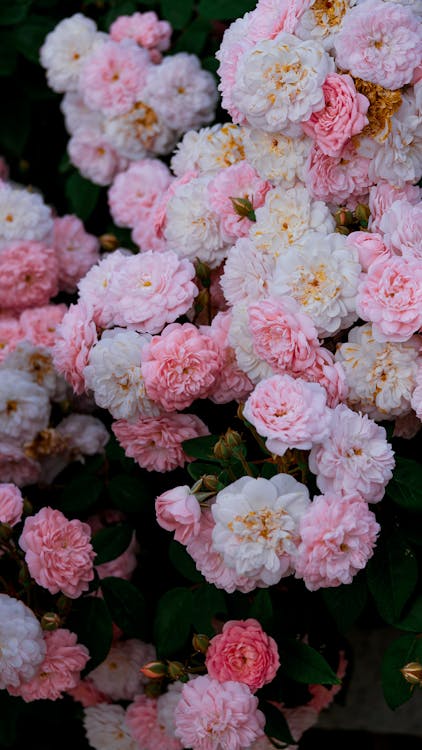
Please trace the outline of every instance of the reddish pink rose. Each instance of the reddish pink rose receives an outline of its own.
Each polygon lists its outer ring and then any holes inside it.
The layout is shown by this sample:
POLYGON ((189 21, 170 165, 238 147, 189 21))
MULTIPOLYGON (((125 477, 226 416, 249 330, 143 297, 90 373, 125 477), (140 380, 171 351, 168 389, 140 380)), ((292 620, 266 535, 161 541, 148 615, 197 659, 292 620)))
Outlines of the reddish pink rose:
POLYGON ((303 131, 317 143, 322 152, 329 156, 338 157, 347 141, 354 135, 361 132, 368 122, 366 115, 369 105, 369 100, 363 95, 357 92, 352 78, 348 75, 341 75, 334 73, 328 75, 322 87, 325 100, 325 107, 313 113, 308 121, 302 123, 303 131))
POLYGON ((168 531, 175 531, 174 539, 185 545, 195 535, 199 532, 201 515, 201 509, 197 499, 191 492, 189 486, 179 486, 164 492, 156 498, 155 505, 157 521, 161 527, 168 531))
POLYGON ((230 621, 225 623, 222 633, 212 638, 206 657, 206 665, 209 676, 221 682, 232 680, 246 684, 253 693, 265 684, 273 680, 280 664, 277 645, 273 638, 266 634, 257 620, 250 618, 246 620, 230 621))
POLYGON ((53 350, 53 360, 56 368, 72 386, 77 396, 85 392, 85 382, 83 372, 88 362, 90 351, 97 341, 97 333, 96 326, 93 320, 93 309, 80 300, 77 305, 71 305, 57 329, 56 341, 53 350))
POLYGON ((0 313, 0 362, 4 360, 10 352, 11 352, 15 349, 18 342, 24 338, 24 335, 21 328, 20 321, 11 315, 4 313, 0 313))
POLYGON ((91 543, 91 530, 88 524, 84 523, 77 519, 69 520, 59 510, 55 510, 49 507, 43 507, 38 513, 33 516, 26 518, 22 534, 18 543, 25 553, 25 558, 30 574, 38 584, 53 594, 60 592, 73 599, 78 597, 89 588, 89 582, 94 578, 93 561, 95 555, 91 543))
POLYGON ((45 658, 39 667, 38 672, 31 680, 22 684, 16 688, 9 688, 8 691, 13 695, 20 696, 26 703, 41 699, 56 700, 63 697, 64 692, 76 687, 80 679, 80 672, 85 667, 89 657, 89 653, 86 647, 81 644, 77 643, 77 636, 73 633, 66 629, 59 629, 53 632, 45 632, 44 637, 47 649, 45 658))
POLYGON ((316 143, 311 150, 306 167, 305 183, 312 196, 316 199, 340 205, 345 205, 352 210, 360 202, 366 202, 369 189, 372 184, 368 174, 370 160, 357 152, 351 141, 344 146, 340 155, 336 157, 329 156, 322 151, 316 143))
POLYGON ((54 250, 40 242, 30 241, 14 241, 5 245, 0 254, 0 309, 19 311, 25 308, 47 304, 50 298, 56 295, 58 291, 58 264, 54 250))
POLYGON ((80 702, 84 708, 91 706, 94 706, 100 703, 110 703, 111 699, 96 688, 92 680, 88 678, 82 680, 73 688, 67 690, 66 692, 76 701, 80 702))

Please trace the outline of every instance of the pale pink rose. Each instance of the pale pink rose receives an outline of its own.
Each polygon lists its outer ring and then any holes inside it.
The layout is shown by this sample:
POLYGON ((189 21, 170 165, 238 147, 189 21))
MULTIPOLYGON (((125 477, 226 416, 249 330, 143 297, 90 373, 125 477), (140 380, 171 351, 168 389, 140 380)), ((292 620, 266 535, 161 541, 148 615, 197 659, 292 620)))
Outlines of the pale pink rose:
POLYGON ((112 217, 117 226, 130 227, 150 225, 153 210, 156 204, 173 179, 169 169, 162 161, 155 159, 144 159, 132 163, 126 171, 118 174, 108 192, 108 201, 112 217))
POLYGON ((309 468, 317 477, 317 485, 322 492, 330 492, 342 494, 357 492, 368 502, 378 503, 383 497, 386 485, 392 477, 395 463, 393 450, 387 440, 385 429, 370 419, 367 414, 363 415, 352 410, 340 403, 333 412, 330 433, 323 443, 314 445, 309 456, 309 468))
POLYGON ((417 204, 421 199, 422 193, 421 188, 406 182, 403 187, 397 187, 385 181, 380 181, 374 186, 370 188, 369 197, 369 206, 371 213, 368 226, 371 231, 379 231, 382 217, 388 210, 394 202, 401 200, 405 200, 413 205, 417 204))
POLYGON ((258 707, 258 700, 244 684, 235 681, 219 682, 205 675, 197 677, 184 685, 181 698, 175 710, 176 736, 179 737, 184 747, 189 747, 195 750, 239 750, 249 747, 253 741, 264 734, 265 717, 258 707))
POLYGON ((59 286, 61 290, 71 293, 76 291, 77 283, 99 259, 99 242, 96 237, 86 232, 83 224, 77 216, 70 215, 54 219, 53 234, 52 242, 57 256, 59 268, 59 286))
POLYGON ((341 75, 333 73, 328 75, 323 85, 325 104, 324 108, 313 113, 308 121, 302 123, 303 131, 314 140, 322 152, 329 156, 338 157, 346 143, 353 135, 360 133, 368 122, 366 115, 369 105, 369 100, 364 96, 356 91, 353 79, 348 75, 341 75))
POLYGON ((8 483, 14 483, 19 487, 23 487, 31 484, 35 484, 40 478, 41 472, 41 465, 36 461, 27 457, 20 443, 12 439, 7 441, 0 439, 0 476, 2 481, 8 483))
POLYGON ((209 335, 219 347, 221 363, 221 368, 214 385, 210 390, 208 394, 208 398, 215 403, 227 403, 233 400, 240 401, 244 401, 253 389, 253 384, 247 375, 238 366, 234 349, 229 345, 228 340, 229 331, 231 323, 232 314, 229 311, 225 312, 219 312, 213 319, 210 327, 206 329, 209 335))
POLYGON ((150 222, 141 221, 136 223, 131 234, 132 241, 139 247, 142 252, 146 251, 163 252, 167 250, 167 243, 164 237, 158 237, 154 227, 154 222, 155 212, 158 202, 151 212, 150 222))
POLYGON ((157 713, 158 707, 158 701, 141 694, 135 698, 134 702, 129 705, 126 711, 125 722, 133 739, 142 750, 182 750, 182 746, 179 740, 172 736, 166 731, 166 727, 159 722, 159 718, 157 713))
POLYGON ((356 573, 363 569, 373 554, 380 527, 375 517, 359 494, 355 493, 341 496, 335 493, 328 493, 314 498, 311 506, 301 519, 300 528, 301 541, 296 560, 296 577, 303 579, 307 589, 313 591, 323 587, 332 587, 350 583, 356 573))
POLYGON ((367 272, 372 263, 378 260, 385 260, 391 256, 391 252, 384 243, 381 234, 361 231, 356 231, 348 235, 347 240, 347 246, 358 250, 359 262, 363 271, 367 272))
POLYGON ((74 700, 79 702, 84 708, 97 705, 100 703, 109 703, 112 701, 106 695, 97 689, 91 679, 89 677, 79 681, 76 687, 71 688, 66 691, 74 700))
POLYGON ((79 294, 79 304, 83 301, 92 311, 92 316, 95 323, 99 328, 107 328, 112 326, 115 307, 115 300, 110 290, 112 281, 117 275, 125 262, 125 258, 131 255, 131 253, 126 254, 123 250, 118 249, 106 255, 95 265, 90 269, 86 275, 78 284, 79 294))
POLYGON ((309 368, 314 364, 319 344, 317 332, 310 317, 304 313, 301 305, 294 298, 287 296, 282 296, 278 298, 269 298, 261 300, 248 306, 249 328, 252 335, 253 345, 256 354, 271 365, 276 372, 282 372, 286 371, 298 373, 309 368))
POLYGON ((200 173, 196 170, 190 170, 171 182, 169 186, 158 201, 155 207, 152 218, 154 226, 154 230, 158 238, 164 238, 167 216, 167 207, 170 200, 177 192, 178 187, 187 184, 197 177, 200 173))
POLYGON ((255 170, 245 161, 241 161, 219 171, 211 180, 208 185, 208 193, 210 206, 220 217, 223 236, 225 242, 235 242, 237 238, 247 236, 252 223, 251 219, 244 215, 239 214, 235 209, 232 200, 238 198, 249 201, 252 211, 263 205, 266 194, 272 186, 269 182, 261 179, 255 170))
POLYGON ((411 82, 415 68, 421 64, 422 56, 422 37, 418 20, 410 8, 395 2, 384 2, 380 0, 368 0, 348 10, 344 18, 342 26, 334 41, 337 67, 349 71, 354 77, 359 77, 388 89, 396 90, 411 82))
POLYGON ((412 335, 422 327, 422 266, 416 259, 407 260, 401 257, 392 257, 384 261, 379 261, 373 264, 361 281, 356 298, 356 309, 360 317, 364 320, 372 322, 373 337, 378 341, 402 342, 410 339, 412 335))
POLYGON ((208 428, 197 416, 188 414, 168 414, 161 417, 142 419, 132 422, 124 420, 119 420, 113 423, 112 430, 125 451, 126 455, 134 459, 141 467, 151 471, 165 472, 173 470, 178 466, 184 466, 185 462, 193 460, 183 452, 182 442, 189 439, 209 434, 208 428))
POLYGON ((292 34, 294 33, 297 23, 304 11, 308 9, 311 4, 311 0, 259 0, 255 9, 250 14, 250 34, 254 41, 258 41, 264 39, 272 39, 277 36, 280 31, 285 31, 292 34))
POLYGON ((315 144, 311 150, 306 167, 305 184, 313 197, 326 202, 346 206, 352 209, 360 202, 366 202, 369 189, 372 184, 368 174, 370 160, 363 156, 359 155, 352 143, 348 142, 344 147, 340 155, 336 157, 328 156, 315 144))
POLYGON ((215 384, 222 365, 219 349, 211 337, 200 332, 193 324, 187 323, 181 324, 175 323, 166 327, 160 336, 153 337, 150 342, 143 347, 141 354, 142 372, 148 397, 162 406, 167 411, 181 410, 191 405, 195 399, 206 397, 215 384))
POLYGON ((257 620, 250 618, 246 620, 232 620, 225 623, 221 634, 214 636, 211 640, 207 651, 205 663, 209 676, 221 682, 232 680, 246 684, 252 692, 256 692, 259 688, 273 680, 280 664, 277 645, 273 638, 266 634, 257 620))
POLYGON ((244 416, 256 429, 260 435, 267 438, 266 444, 269 451, 282 456, 288 448, 310 449, 314 443, 324 440, 329 432, 331 413, 326 404, 326 392, 320 384, 293 378, 287 374, 271 376, 261 381, 246 402, 244 408, 244 416))
POLYGON ((88 364, 90 350, 97 341, 97 334, 92 310, 80 299, 77 305, 71 305, 56 331, 56 339, 53 349, 53 360, 56 368, 72 386, 76 394, 82 394, 85 389, 85 382, 83 374, 84 369, 88 364))
POLYGON ((206 509, 202 511, 200 522, 200 528, 198 534, 190 538, 187 542, 187 550, 189 554, 193 559, 197 568, 202 574, 208 582, 213 584, 217 587, 231 593, 237 589, 246 594, 257 587, 255 581, 252 576, 242 576, 238 574, 234 568, 230 568, 225 564, 223 556, 215 550, 212 541, 212 534, 215 524, 211 510, 206 509))
POLYGON ((16 525, 21 519, 23 511, 23 499, 21 491, 19 490, 17 486, 11 483, 0 483, 0 524, 5 523, 11 526, 16 525))
POLYGON ((217 72, 220 79, 219 87, 222 97, 222 107, 227 110, 235 124, 244 124, 246 121, 244 114, 236 107, 233 101, 233 90, 235 83, 239 62, 243 55, 250 50, 254 46, 254 42, 249 34, 251 13, 246 13, 243 17, 236 20, 225 30, 221 45, 215 56, 220 63, 217 72))
POLYGON ((44 632, 44 638, 47 650, 44 660, 39 667, 36 675, 29 681, 23 683, 16 688, 9 688, 9 693, 16 696, 20 696, 25 702, 31 702, 35 700, 56 700, 63 697, 64 692, 76 687, 80 680, 80 673, 86 665, 89 658, 89 652, 84 645, 77 643, 77 636, 67 629, 61 628, 52 632, 44 632))
POLYGON ((342 366, 339 362, 335 362, 333 354, 329 350, 324 347, 318 347, 314 364, 309 368, 299 373, 298 376, 305 381, 318 383, 325 389, 327 396, 327 405, 331 408, 335 407, 346 399, 348 394, 348 388, 346 375, 342 366))
POLYGON ((54 250, 40 242, 30 241, 15 241, 7 243, 2 249, 0 255, 0 308, 12 311, 19 311, 25 308, 47 304, 58 292, 58 265, 54 250))
POLYGON ((111 293, 116 301, 114 309, 114 324, 136 330, 142 333, 156 334, 160 332, 166 323, 171 323, 189 310, 198 291, 193 281, 195 274, 194 264, 189 261, 178 257, 176 253, 169 251, 157 253, 147 251, 124 259, 119 270, 111 280, 111 293))
POLYGON ((84 126, 76 130, 69 141, 67 148, 71 162, 78 168, 82 176, 98 185, 105 186, 112 182, 116 174, 127 167, 128 161, 123 157, 111 146, 99 129, 89 128, 84 126))
POLYGON ((413 205, 405 199, 394 202, 381 218, 380 225, 380 229, 384 235, 384 240, 386 244, 393 252, 406 258, 413 258, 422 261, 422 204, 413 205))
POLYGON ((61 322, 67 310, 66 304, 52 304, 25 310, 21 313, 19 321, 22 332, 22 337, 36 345, 52 348, 55 344, 57 327, 61 322))
POLYGON ((38 584, 53 594, 60 592, 72 599, 78 598, 81 594, 89 588, 89 582, 94 578, 93 562, 95 555, 91 543, 91 531, 89 525, 76 519, 69 521, 61 511, 44 506, 39 512, 32 516, 26 518, 23 530, 18 543, 25 553, 25 558, 30 574, 38 584))
POLYGON ((116 41, 120 41, 126 38, 134 39, 139 45, 147 49, 164 51, 168 49, 170 45, 170 39, 172 32, 172 28, 169 22, 159 19, 155 12, 150 11, 143 13, 136 12, 130 16, 123 15, 118 17, 110 27, 109 33, 112 39, 116 41))
POLYGON ((174 539, 182 544, 186 545, 190 538, 199 532, 201 515, 201 508, 194 494, 191 493, 189 486, 186 485, 173 488, 166 491, 157 497, 155 501, 155 508, 157 521, 161 527, 168 531, 175 531, 174 539))
POLYGON ((110 39, 97 46, 87 59, 81 72, 79 83, 79 87, 87 107, 94 110, 99 110, 106 116, 112 117, 124 114, 130 110, 141 96, 142 89, 145 83, 147 71, 150 64, 148 53, 131 40, 119 42, 110 39))
POLYGON ((5 313, 0 313, 0 363, 16 348, 17 343, 25 337, 21 327, 20 321, 12 315, 5 313))

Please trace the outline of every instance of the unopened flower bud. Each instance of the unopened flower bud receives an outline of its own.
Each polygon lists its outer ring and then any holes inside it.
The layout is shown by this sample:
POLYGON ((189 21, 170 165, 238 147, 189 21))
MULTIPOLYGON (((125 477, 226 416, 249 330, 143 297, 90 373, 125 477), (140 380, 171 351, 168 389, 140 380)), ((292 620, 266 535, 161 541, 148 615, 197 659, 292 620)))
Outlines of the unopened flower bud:
POLYGON ((400 670, 405 680, 412 685, 417 685, 422 686, 422 665, 418 662, 411 662, 407 664, 400 670))
POLYGON ((210 284, 210 276, 211 270, 209 266, 198 258, 195 263, 196 274, 201 283, 205 288, 209 288, 210 284))
POLYGON ((160 661, 151 661, 140 668, 140 672, 146 677, 151 679, 155 679, 165 677, 167 674, 167 666, 164 662, 160 661))
POLYGON ((51 612, 46 612, 42 617, 41 622, 41 626, 43 630, 49 631, 53 631, 59 628, 61 623, 61 618, 57 613, 51 612))
POLYGON ((104 234, 99 237, 100 244, 102 249, 107 252, 111 252, 115 250, 119 247, 119 241, 115 235, 111 234, 104 234))
POLYGON ((234 211, 238 215, 242 218, 247 218, 252 221, 256 221, 256 218, 252 203, 249 199, 240 197, 230 197, 234 211))
POLYGON ((366 228, 368 224, 368 222, 370 215, 370 210, 368 205, 362 204, 359 203, 354 210, 354 214, 360 225, 366 228))
POLYGON ((352 212, 346 209, 342 208, 335 213, 336 224, 339 226, 350 226, 353 222, 353 216, 352 212))
POLYGON ((199 293, 196 297, 195 300, 195 308, 196 312, 200 312, 202 310, 207 307, 209 300, 209 294, 208 290, 204 288, 199 293))
POLYGON ((204 488, 204 489, 208 490, 212 492, 217 492, 217 489, 218 491, 220 485, 217 476, 213 475, 205 475, 202 479, 202 484, 204 488))
POLYGON ((203 654, 206 654, 209 644, 209 638, 204 634, 194 634, 192 641, 192 645, 195 650, 196 651, 203 654))
POLYGON ((221 460, 228 460, 233 454, 238 446, 242 445, 242 439, 239 433, 229 428, 223 436, 217 442, 214 447, 214 453, 215 457, 221 460))
POLYGON ((184 666, 181 662, 173 661, 168 663, 168 676, 173 680, 178 680, 187 673, 184 666))

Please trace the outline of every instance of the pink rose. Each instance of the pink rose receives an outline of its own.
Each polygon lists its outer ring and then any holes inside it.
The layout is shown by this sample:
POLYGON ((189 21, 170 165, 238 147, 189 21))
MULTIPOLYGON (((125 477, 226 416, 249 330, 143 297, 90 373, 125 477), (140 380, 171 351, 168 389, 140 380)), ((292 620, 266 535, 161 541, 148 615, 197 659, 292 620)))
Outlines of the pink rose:
POLYGON ((339 155, 335 157, 326 155, 316 142, 311 150, 306 167, 305 183, 312 196, 318 200, 345 206, 351 209, 355 208, 357 203, 366 201, 369 189, 372 184, 368 174, 370 160, 357 152, 352 142, 348 142, 339 155))
POLYGON ((32 241, 14 241, 6 244, 2 249, 0 255, 0 309, 19 311, 25 308, 38 306, 47 304, 58 292, 58 264, 54 250, 40 242, 32 241))
POLYGON ((273 638, 266 634, 257 620, 250 618, 246 620, 230 621, 225 623, 222 633, 212 638, 206 656, 206 665, 209 675, 220 682, 232 680, 246 684, 253 693, 265 684, 273 680, 280 664, 277 645, 273 638))
POLYGON ((2 483, 0 486, 0 524, 5 523, 11 526, 15 525, 20 521, 23 510, 23 498, 20 490, 14 484, 8 483, 2 483))
POLYGON ((47 589, 52 595, 61 592, 72 599, 78 598, 84 591, 88 590, 90 581, 94 578, 93 561, 95 555, 91 543, 91 530, 88 524, 84 523, 77 519, 69 520, 59 510, 55 510, 49 507, 43 507, 38 513, 33 516, 26 518, 23 530, 18 543, 25 553, 25 558, 30 574, 40 586, 47 589))
POLYGON ((368 271, 371 264, 380 259, 385 260, 391 256, 391 253, 384 243, 381 234, 358 231, 350 234, 347 238, 347 245, 352 248, 356 248, 358 252, 359 262, 362 267, 363 271, 368 271))
POLYGON ((53 358, 55 367, 72 386, 77 395, 82 394, 85 390, 84 370, 88 362, 91 349, 97 341, 97 333, 96 326, 93 320, 93 310, 80 299, 77 305, 71 305, 57 328, 56 340, 53 350, 53 358))
POLYGON ((348 75, 341 75, 334 73, 328 75, 322 87, 325 99, 325 107, 313 113, 308 121, 302 123, 303 130, 309 136, 315 140, 322 152, 330 156, 338 157, 347 141, 354 135, 361 132, 368 122, 366 115, 369 105, 369 100, 363 95, 357 92, 352 78, 348 75))
POLYGON ((195 496, 191 492, 189 486, 178 486, 163 493, 156 498, 155 505, 157 521, 161 527, 168 531, 175 531, 174 539, 183 544, 187 543, 191 537, 199 533, 201 514, 201 508, 195 496))

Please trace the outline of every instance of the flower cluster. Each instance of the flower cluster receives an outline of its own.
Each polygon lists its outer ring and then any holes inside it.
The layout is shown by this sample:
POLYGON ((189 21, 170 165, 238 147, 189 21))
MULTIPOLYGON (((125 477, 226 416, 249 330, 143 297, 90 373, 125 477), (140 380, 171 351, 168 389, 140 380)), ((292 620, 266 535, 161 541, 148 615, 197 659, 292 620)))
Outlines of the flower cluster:
POLYGON ((153 11, 116 17, 107 34, 98 30, 94 21, 80 13, 61 21, 46 38, 40 52, 41 63, 46 70, 48 83, 53 90, 64 94, 62 107, 67 129, 71 136, 68 146, 70 159, 83 176, 100 185, 106 185, 133 160, 170 153, 183 132, 210 122, 214 115, 217 97, 215 83, 211 74, 201 69, 198 57, 183 51, 164 58, 161 53, 169 48, 172 29, 168 22, 159 20, 153 11))

